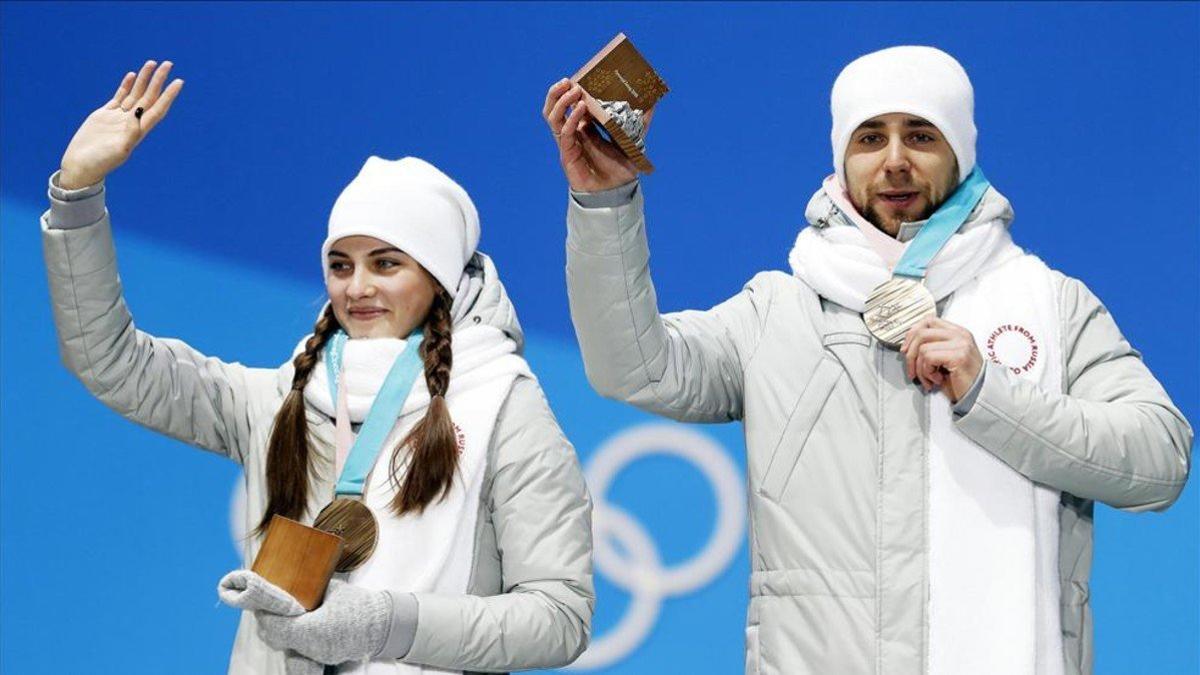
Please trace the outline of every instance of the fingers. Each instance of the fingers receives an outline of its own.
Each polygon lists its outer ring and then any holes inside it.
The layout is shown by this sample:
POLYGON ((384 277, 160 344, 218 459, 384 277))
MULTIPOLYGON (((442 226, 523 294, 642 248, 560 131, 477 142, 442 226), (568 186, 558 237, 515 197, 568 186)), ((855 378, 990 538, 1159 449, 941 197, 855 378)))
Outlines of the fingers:
POLYGON ((563 94, 570 90, 571 84, 570 79, 564 78, 553 84, 548 90, 542 112, 543 118, 549 122, 551 111, 555 104, 563 94))
POLYGON ((900 351, 905 357, 906 376, 910 381, 917 379, 916 368, 916 361, 919 354, 919 347, 925 338, 925 332, 929 327, 928 319, 924 319, 909 329, 905 335, 900 347, 900 351))
POLYGON ((928 390, 944 387, 947 381, 950 369, 954 367, 958 360, 956 348, 945 343, 925 343, 919 350, 914 369, 918 377, 928 390))
POLYGON ((934 385, 934 380, 929 375, 929 369, 918 364, 922 347, 929 343, 953 339, 954 335, 937 317, 926 317, 910 328, 902 342, 900 349, 905 358, 906 366, 906 374, 909 380, 917 380, 927 391, 934 385))
POLYGON ((940 339, 947 339, 957 334, 958 327, 936 317, 927 317, 916 324, 907 332, 901 343, 900 351, 906 354, 911 345, 933 338, 940 339))
POLYGON ((150 108, 159 97, 164 85, 173 65, 171 61, 164 61, 155 70, 146 89, 141 97, 136 101, 135 108, 140 107, 144 109, 150 108))
POLYGON ((906 373, 909 379, 917 382, 927 391, 947 385, 957 372, 967 366, 971 352, 975 349, 974 338, 965 328, 936 317, 928 317, 909 329, 901 346, 901 351, 905 358, 906 373))
POLYGON ((951 341, 959 338, 954 332, 943 329, 914 327, 909 332, 901 346, 901 350, 910 366, 915 360, 921 347, 929 343, 951 341))
POLYGON ((933 370, 923 357, 922 349, 913 349, 913 355, 910 360, 910 365, 908 366, 909 378, 914 381, 926 391, 930 391, 940 384, 934 376, 933 370))
POLYGON ((558 130, 561 136, 578 134, 586 122, 587 108, 580 99, 576 99, 576 103, 562 125, 558 130))
POLYGON ((588 110, 582 99, 582 89, 578 87, 578 95, 570 113, 566 118, 557 133, 560 148, 579 147, 582 155, 587 161, 589 166, 593 168, 600 142, 590 123, 588 110))
POLYGON ((136 76, 132 71, 125 74, 112 98, 103 106, 108 109, 114 109, 118 108, 121 102, 130 92, 136 76))
POLYGON ((122 101, 120 105, 121 109, 127 111, 132 110, 136 102, 141 98, 147 87, 156 65, 155 61, 149 59, 142 67, 138 73, 132 89, 122 101))
POLYGON ((557 139, 560 151, 560 159, 569 181, 573 185, 583 185, 582 181, 591 177, 592 170, 583 144, 578 134, 567 134, 557 139))
POLYGON ((552 132, 557 136, 561 133, 564 123, 567 109, 581 100, 583 95, 582 88, 575 86, 568 92, 560 96, 547 115, 546 120, 552 132))
POLYGON ((147 133, 155 127, 165 116, 184 85, 184 80, 176 79, 168 86, 151 106, 146 109, 140 120, 143 133, 147 133))

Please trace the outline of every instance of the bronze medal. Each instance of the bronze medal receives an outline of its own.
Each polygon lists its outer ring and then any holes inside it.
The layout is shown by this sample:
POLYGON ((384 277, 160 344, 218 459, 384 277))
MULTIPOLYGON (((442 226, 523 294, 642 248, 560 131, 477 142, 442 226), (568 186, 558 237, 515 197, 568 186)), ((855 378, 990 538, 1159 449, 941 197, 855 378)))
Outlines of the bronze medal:
POLYGON ((345 573, 357 569, 374 553, 378 539, 378 526, 375 516, 361 500, 342 497, 338 497, 320 512, 314 522, 314 528, 341 537, 345 543, 335 568, 338 573, 345 573))
POLYGON ((878 286, 867 299, 866 308, 863 314, 864 321, 871 334, 883 344, 898 349, 909 329, 924 318, 937 315, 935 301, 932 295, 919 280, 909 277, 897 276, 878 286))

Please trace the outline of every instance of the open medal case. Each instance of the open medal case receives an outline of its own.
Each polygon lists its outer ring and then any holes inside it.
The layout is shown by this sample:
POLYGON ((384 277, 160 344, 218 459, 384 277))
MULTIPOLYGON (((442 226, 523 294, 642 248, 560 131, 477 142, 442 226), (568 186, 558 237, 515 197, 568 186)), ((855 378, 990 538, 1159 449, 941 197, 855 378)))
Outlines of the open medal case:
POLYGON ((645 154, 645 135, 656 104, 669 90, 664 80, 659 76, 626 36, 621 32, 571 77, 571 81, 579 84, 585 92, 584 101, 590 114, 641 172, 650 174, 655 168, 645 154))

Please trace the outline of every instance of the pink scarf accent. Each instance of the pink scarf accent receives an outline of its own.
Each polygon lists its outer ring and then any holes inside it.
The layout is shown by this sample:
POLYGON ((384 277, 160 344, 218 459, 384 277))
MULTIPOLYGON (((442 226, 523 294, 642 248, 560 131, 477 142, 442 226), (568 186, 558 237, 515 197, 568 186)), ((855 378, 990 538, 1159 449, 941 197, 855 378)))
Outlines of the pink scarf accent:
POLYGON ((335 476, 340 477, 349 453, 355 438, 351 428, 348 407, 347 389, 345 385, 345 370, 338 373, 338 400, 336 404, 335 440, 336 450, 336 469, 335 476))
POLYGON ((822 189, 831 200, 864 235, 872 248, 880 257, 884 261, 889 273, 895 268, 907 245, 895 239, 880 230, 868 221, 859 213, 850 200, 847 191, 841 186, 835 174, 830 176, 823 182, 822 189))

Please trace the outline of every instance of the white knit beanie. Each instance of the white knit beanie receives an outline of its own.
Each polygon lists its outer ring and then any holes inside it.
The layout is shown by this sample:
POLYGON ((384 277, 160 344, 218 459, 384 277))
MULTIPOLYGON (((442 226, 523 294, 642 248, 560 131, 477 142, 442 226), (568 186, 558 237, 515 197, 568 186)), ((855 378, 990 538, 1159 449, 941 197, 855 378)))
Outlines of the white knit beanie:
POLYGON ((859 125, 875 116, 891 113, 903 113, 922 117, 934 125, 945 137, 957 159, 960 184, 975 166, 976 130, 973 119, 974 99, 972 85, 964 69, 952 56, 936 48, 921 46, 898 46, 871 53, 858 58, 844 68, 834 83, 831 95, 832 130, 831 138, 835 171, 842 186, 846 187, 844 157, 851 135, 859 125))
POLYGON ((451 295, 455 295, 465 266, 475 252, 480 236, 479 218, 474 204, 464 189, 431 164, 415 157, 407 157, 393 161, 371 156, 336 201, 329 217, 328 234, 321 251, 322 266, 328 276, 327 256, 333 243, 342 238, 358 235, 375 237, 398 248, 421 264, 451 295))

